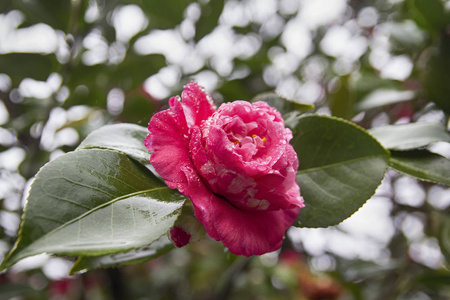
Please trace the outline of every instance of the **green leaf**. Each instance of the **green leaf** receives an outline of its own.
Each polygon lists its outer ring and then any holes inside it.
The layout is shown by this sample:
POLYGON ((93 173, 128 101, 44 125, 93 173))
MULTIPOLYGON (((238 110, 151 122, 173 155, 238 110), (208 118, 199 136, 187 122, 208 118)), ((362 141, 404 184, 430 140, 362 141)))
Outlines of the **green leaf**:
POLYGON ((353 214, 372 196, 384 177, 389 157, 389 153, 363 129, 350 122, 340 119, 326 116, 310 115, 301 118, 295 130, 294 138, 291 142, 298 155, 299 161, 299 170, 297 174, 297 178, 306 207, 301 210, 297 225, 304 227, 326 227, 338 224, 353 214))
POLYGON ((12 81, 18 85, 23 78, 31 78, 36 80, 45 81, 53 70, 53 67, 56 63, 56 59, 54 55, 45 55, 30 53, 12 53, 8 54, 0 54, 0 68, 1 72, 6 74, 11 77, 12 81))
POLYGON ((343 118, 348 120, 352 118, 355 114, 354 110, 355 94, 349 86, 349 80, 350 76, 341 76, 340 79, 340 87, 338 91, 329 94, 327 98, 328 98, 330 108, 333 116, 343 118))
POLYGON ((156 74, 162 68, 166 66, 166 61, 164 56, 159 54, 143 55, 139 55, 133 51, 129 50, 123 62, 122 62, 112 71, 110 80, 123 88, 121 89, 129 90, 133 89, 143 84, 145 80, 153 74, 156 74))
POLYGON ((123 253, 120 253, 102 256, 85 256, 79 257, 72 267, 70 273, 73 274, 92 269, 123 266, 128 265, 142 263, 166 253, 176 247, 173 244, 165 234, 160 239, 154 242, 150 246, 145 246, 139 249, 123 253))
POLYGON ((431 57, 426 65, 423 84, 424 84, 424 89, 429 100, 435 103, 448 114, 450 114, 450 85, 447 83, 450 82, 450 36, 444 32, 440 37, 438 46, 432 53, 431 57))
POLYGON ((76 3, 69 0, 36 0, 32 1, 22 0, 13 0, 14 5, 27 15, 27 19, 28 19, 36 23, 43 22, 49 25, 54 28, 60 29, 67 33, 71 13, 72 11, 72 3, 76 3))
POLYGON ((218 21, 224 7, 224 0, 217 0, 215 1, 211 1, 207 3, 202 6, 202 11, 200 17, 197 22, 196 26, 196 30, 194 40, 197 42, 202 38, 208 34, 213 31, 214 28, 218 25, 218 21))
POLYGON ((442 253, 443 253, 447 260, 448 261, 450 261, 450 220, 448 212, 447 214, 442 214, 438 217, 443 220, 442 221, 442 226, 440 230, 441 231, 439 241, 442 253))
POLYGON ((145 164, 149 164, 150 155, 147 149, 144 145, 143 142, 149 131, 144 127, 132 124, 120 123, 121 124, 106 125, 90 133, 83 142, 79 145, 77 149, 91 149, 93 148, 110 149, 122 152, 135 159, 145 164))
POLYGON ((285 114, 290 112, 295 111, 302 113, 310 110, 314 108, 314 105, 310 104, 301 103, 294 100, 288 99, 275 93, 271 92, 266 92, 268 93, 263 93, 256 96, 250 102, 262 101, 266 102, 271 106, 277 109, 280 113, 285 114))
POLYGON ((389 163, 390 167, 397 171, 414 177, 418 179, 446 185, 450 186, 450 160, 440 155, 424 150, 413 150, 411 151, 391 151, 391 157, 389 163))
POLYGON ((443 141, 450 142, 450 136, 442 125, 434 123, 423 123, 413 123, 397 125, 388 125, 370 129, 369 131, 385 148, 395 150, 410 150, 426 146, 434 142, 443 141))
POLYGON ((439 0, 410 0, 406 2, 408 11, 411 15, 414 21, 420 26, 428 30, 433 33, 441 31, 446 25, 448 21, 448 16, 444 7, 443 1, 439 0))
POLYGON ((149 26, 152 28, 163 29, 170 29, 181 23, 183 19, 183 15, 186 8, 192 1, 190 0, 176 0, 154 1, 139 1, 133 0, 136 4, 140 5, 143 9, 150 17, 150 22, 149 26))
POLYGON ((414 277, 411 283, 412 288, 417 288, 417 286, 425 286, 435 291, 438 289, 448 290, 448 284, 450 281, 450 273, 445 268, 441 270, 427 270, 420 274, 416 277, 414 277))
POLYGON ((390 40, 395 46, 400 47, 400 51, 403 52, 406 50, 420 51, 425 45, 426 39, 426 32, 422 30, 418 27, 416 23, 411 20, 407 19, 399 22, 392 23, 390 31, 390 40))
POLYGON ((368 95, 356 104, 356 109, 360 111, 367 110, 378 107, 397 103, 411 100, 415 98, 415 93, 411 91, 403 91, 391 89, 378 89, 368 95))
POLYGON ((157 240, 171 228, 181 210, 185 197, 170 189, 157 179, 147 168, 119 152, 103 150, 79 150, 60 156, 46 164, 38 173, 30 189, 17 243, 2 263, 1 269, 7 268, 23 258, 45 252, 61 255, 86 256, 95 256, 111 254, 137 249, 150 244, 157 240))
POLYGON ((47 295, 46 290, 39 290, 39 291, 32 287, 32 285, 25 281, 23 282, 14 283, 9 280, 4 280, 0 286, 0 300, 23 299, 44 299, 47 295))

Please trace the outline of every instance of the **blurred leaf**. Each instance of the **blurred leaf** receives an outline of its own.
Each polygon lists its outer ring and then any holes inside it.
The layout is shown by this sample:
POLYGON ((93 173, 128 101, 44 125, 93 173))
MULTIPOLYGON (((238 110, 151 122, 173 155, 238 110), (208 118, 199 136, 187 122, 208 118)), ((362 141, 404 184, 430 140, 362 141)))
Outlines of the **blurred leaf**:
POLYGON ((120 123, 121 124, 107 125, 102 127, 89 134, 83 142, 79 145, 77 149, 94 149, 92 148, 109 149, 119 151, 144 164, 149 164, 150 155, 147 149, 144 145, 143 142, 148 133, 147 128, 132 124, 120 123))
POLYGON ((1 268, 5 269, 23 258, 44 252, 62 255, 77 256, 97 256, 117 253, 137 249, 150 244, 157 240, 171 228, 181 210, 185 198, 159 181, 148 169, 123 154, 114 151, 100 150, 79 150, 58 157, 46 164, 38 173, 31 187, 16 245, 3 262, 1 268))
POLYGON ((155 74, 162 68, 166 66, 165 56, 157 54, 141 56, 132 51, 128 51, 127 55, 123 62, 117 65, 117 67, 112 74, 112 81, 116 83, 118 86, 127 91, 133 89, 142 84, 149 77, 155 74))
POLYGON ((391 156, 389 165, 395 170, 425 181, 429 181, 450 186, 450 160, 437 154, 429 152, 426 150, 414 150, 410 151, 391 151, 391 156))
POLYGON ((26 14, 28 19, 36 23, 42 22, 47 24, 54 28, 64 30, 62 31, 67 32, 70 19, 70 15, 72 11, 72 3, 75 3, 77 1, 63 0, 35 0, 31 1, 27 0, 13 0, 14 6, 26 14))
POLYGON ((136 250, 132 250, 128 252, 101 256, 92 256, 94 257, 85 256, 79 257, 73 266, 70 272, 72 274, 88 270, 100 268, 115 267, 128 265, 142 263, 162 255, 175 248, 173 244, 165 234, 160 239, 149 245, 136 250))
POLYGON ((349 120, 354 116, 354 108, 355 96, 353 92, 349 86, 349 76, 341 76, 340 79, 340 87, 338 91, 329 94, 328 97, 329 105, 333 116, 334 116, 349 120))
POLYGON ((442 270, 430 270, 427 272, 425 272, 419 275, 415 278, 414 279, 412 283, 414 285, 424 285, 430 288, 448 287, 448 283, 450 282, 450 274, 448 271, 442 270))
POLYGON ((367 280, 376 277, 381 277, 403 266, 403 262, 395 260, 390 260, 389 264, 381 264, 370 261, 355 260, 348 262, 346 262, 341 266, 343 275, 346 281, 356 281, 367 280))
POLYGON ((170 29, 181 23, 183 19, 184 12, 187 6, 194 1, 190 0, 175 0, 153 1, 155 0, 147 1, 140 1, 132 0, 141 6, 144 10, 150 17, 150 22, 149 26, 152 28, 165 29, 170 29))
POLYGON ((341 119, 325 116, 311 115, 300 118, 299 123, 295 129, 294 137, 291 142, 298 155, 299 161, 299 170, 297 174, 297 178, 306 207, 302 209, 298 221, 298 225, 304 227, 326 227, 338 224, 356 212, 373 194, 383 179, 389 157, 389 153, 363 129, 354 124, 341 119))
POLYGON ((64 107, 69 107, 77 105, 87 105, 93 107, 97 107, 106 108, 106 102, 107 94, 114 85, 110 80, 111 73, 113 72, 110 66, 102 65, 87 66, 82 64, 80 64, 72 68, 66 77, 65 84, 70 88, 70 94, 68 98, 64 103, 64 107))
POLYGON ((439 216, 442 220, 442 226, 440 230, 441 231, 439 241, 442 253, 443 253, 446 258, 448 263, 450 260, 450 220, 448 212, 447 214, 444 213, 439 216))
POLYGON ((106 98, 109 91, 114 87, 118 87, 127 92, 128 92, 142 85, 147 78, 153 75, 166 65, 165 59, 163 55, 151 55, 141 56, 132 51, 128 51, 124 61, 117 65, 112 65, 100 64, 88 66, 81 63, 70 67, 65 84, 73 91, 70 96, 64 104, 65 107, 84 104, 92 106, 102 107, 106 107, 106 98))
POLYGON ((410 50, 414 50, 416 51, 421 49, 424 47, 426 38, 424 31, 419 28, 416 23, 410 20, 404 20, 400 22, 392 23, 391 27, 390 38, 394 45, 398 47, 410 50))
POLYGON ((135 124, 147 125, 150 119, 154 112, 158 110, 164 103, 163 101, 154 100, 150 95, 146 94, 142 87, 139 88, 127 94, 126 93, 126 97, 123 110, 119 117, 122 122, 127 122, 135 124))
POLYGON ((23 283, 2 283, 0 286, 0 300, 23 299, 22 297, 28 297, 25 299, 38 299, 38 294, 41 294, 40 297, 44 297, 44 293, 40 293, 35 290, 31 285, 23 283))
POLYGON ((244 81, 242 80, 228 80, 230 81, 225 81, 222 85, 217 91, 223 94, 225 102, 236 100, 252 99, 250 98, 254 96, 253 95, 248 89, 248 86, 246 86, 244 81))
POLYGON ((429 100, 436 103, 441 108, 448 114, 450 114, 450 84, 448 84, 450 81, 450 35, 447 33, 442 33, 439 47, 434 51, 431 58, 430 58, 426 67, 426 71, 424 79, 424 88, 429 100))
POLYGON ((210 1, 205 4, 201 6, 201 14, 196 24, 196 30, 194 40, 197 42, 202 38, 212 31, 218 25, 218 21, 224 7, 224 0, 216 0, 214 1, 210 1))
POLYGON ((359 102, 356 105, 357 110, 361 111, 383 106, 397 103, 411 100, 415 98, 415 93, 411 91, 402 91, 390 89, 379 89, 374 91, 368 95, 359 102))
POLYGON ((442 125, 434 123, 428 123, 422 122, 420 123, 413 123, 397 125, 387 125, 370 129, 369 133, 373 135, 385 148, 395 150, 410 150, 426 146, 434 142, 442 141, 446 142, 450 142, 450 136, 442 125))
POLYGON ((308 111, 314 108, 314 104, 307 104, 298 102, 294 100, 288 99, 275 93, 271 92, 260 94, 254 97, 250 102, 262 101, 266 102, 271 106, 277 109, 280 113, 285 114, 293 111, 297 111, 301 113, 308 111))
POLYGON ((4 73, 10 76, 15 85, 18 85, 23 78, 30 78, 41 81, 45 81, 53 70, 57 60, 53 54, 46 55, 27 53, 12 53, 10 54, 0 54, 0 67, 1 73, 4 73))
POLYGON ((410 14, 415 22, 420 26, 426 29, 432 33, 438 32, 445 28, 446 25, 449 20, 446 11, 444 7, 443 1, 439 0, 406 0, 407 9, 410 14))

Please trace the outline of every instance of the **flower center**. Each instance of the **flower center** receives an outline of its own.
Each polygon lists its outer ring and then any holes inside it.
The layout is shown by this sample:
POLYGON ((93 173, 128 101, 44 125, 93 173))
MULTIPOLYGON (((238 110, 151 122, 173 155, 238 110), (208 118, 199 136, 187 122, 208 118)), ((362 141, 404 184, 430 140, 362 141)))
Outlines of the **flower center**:
POLYGON ((267 140, 266 136, 261 139, 258 135, 254 134, 251 136, 251 140, 248 136, 240 140, 239 139, 235 139, 233 142, 235 146, 239 144, 239 145, 241 148, 243 144, 247 144, 250 142, 254 144, 258 147, 264 147, 264 144, 267 140))

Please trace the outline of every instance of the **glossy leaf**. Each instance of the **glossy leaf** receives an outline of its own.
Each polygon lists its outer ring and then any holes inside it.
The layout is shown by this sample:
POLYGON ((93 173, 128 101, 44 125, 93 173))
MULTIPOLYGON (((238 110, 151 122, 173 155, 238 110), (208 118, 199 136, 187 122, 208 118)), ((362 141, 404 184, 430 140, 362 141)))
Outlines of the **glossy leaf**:
POLYGON ((369 131, 385 148, 395 150, 410 150, 426 146, 434 142, 443 141, 450 142, 450 136, 442 125, 434 123, 408 123, 410 124, 394 125, 388 125, 371 129, 369 131))
POLYGON ((149 131, 144 127, 132 124, 122 123, 121 124, 107 125, 96 130, 89 134, 83 142, 79 145, 78 149, 90 149, 95 148, 110 149, 120 151, 137 160, 145 164, 149 164, 150 155, 146 147, 144 146, 143 142, 149 131))
POLYGON ((356 212, 374 193, 384 176, 390 154, 363 129, 354 124, 341 119, 325 116, 311 115, 300 118, 299 123, 295 129, 295 133, 292 143, 299 157, 299 170, 297 174, 297 178, 306 207, 301 210, 297 225, 304 227, 326 227, 338 224, 356 212))
POLYGON ((357 110, 367 110, 378 107, 397 103, 411 100, 415 98, 415 93, 411 91, 402 91, 390 89, 378 89, 368 95, 359 102, 358 102, 356 106, 357 110))
POLYGON ((280 112, 284 114, 294 111, 297 111, 302 113, 310 110, 314 108, 314 105, 311 104, 301 103, 294 100, 288 99, 282 96, 271 92, 263 93, 258 95, 251 100, 252 102, 261 101, 267 102, 271 106, 275 108, 280 112))
POLYGON ((429 181, 450 186, 450 160, 437 154, 429 152, 426 150, 414 150, 410 151, 391 151, 391 156, 389 165, 395 170, 425 181, 429 181))
POLYGON ((79 150, 58 157, 47 164, 39 171, 32 185, 16 245, 3 262, 2 269, 6 268, 23 258, 45 252, 62 255, 95 256, 124 252, 151 244, 167 232, 172 226, 181 210, 185 198, 162 183, 146 168, 123 154, 114 151, 100 150, 79 150))
POLYGON ((133 264, 142 263, 158 256, 162 255, 175 248, 173 244, 165 234, 158 240, 149 245, 136 250, 132 250, 124 253, 120 253, 102 256, 85 256, 79 257, 72 267, 71 274, 73 274, 92 269, 123 266, 133 264))

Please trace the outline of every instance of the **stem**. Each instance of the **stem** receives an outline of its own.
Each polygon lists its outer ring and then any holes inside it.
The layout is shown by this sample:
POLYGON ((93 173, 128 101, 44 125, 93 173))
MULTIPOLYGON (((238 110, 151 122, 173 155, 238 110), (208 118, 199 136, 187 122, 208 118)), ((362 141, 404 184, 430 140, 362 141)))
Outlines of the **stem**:
POLYGON ((219 282, 215 293, 212 299, 217 300, 223 300, 227 299, 231 292, 235 281, 238 276, 248 265, 251 259, 250 257, 241 256, 236 259, 233 263, 223 275, 219 282))
POLYGON ((111 268, 106 270, 105 270, 107 276, 109 280, 109 287, 111 294, 111 299, 118 300, 128 299, 127 298, 126 288, 124 284, 124 279, 121 268, 111 268))

